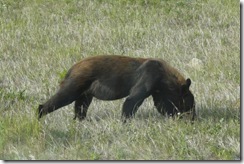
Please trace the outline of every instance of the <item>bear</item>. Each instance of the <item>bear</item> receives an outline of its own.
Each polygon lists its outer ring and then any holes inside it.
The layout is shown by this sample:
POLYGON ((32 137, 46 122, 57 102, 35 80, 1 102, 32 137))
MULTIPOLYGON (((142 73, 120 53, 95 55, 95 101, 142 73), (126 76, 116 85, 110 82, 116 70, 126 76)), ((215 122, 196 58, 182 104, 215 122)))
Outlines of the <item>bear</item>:
POLYGON ((122 117, 124 121, 134 116, 139 107, 147 97, 152 96, 157 111, 163 115, 172 116, 186 114, 190 115, 192 121, 196 115, 195 110, 195 102, 194 97, 189 88, 191 84, 191 80, 183 77, 178 70, 174 68, 168 63, 162 59, 133 57, 114 55, 101 55, 85 58, 72 66, 68 71, 64 79, 60 84, 60 89, 48 101, 43 104, 39 105, 38 112, 38 116, 39 120, 43 116, 71 103, 74 102, 74 119, 78 118, 80 121, 86 118, 88 108, 92 101, 93 97, 102 100, 115 100, 127 97, 122 107, 122 117))

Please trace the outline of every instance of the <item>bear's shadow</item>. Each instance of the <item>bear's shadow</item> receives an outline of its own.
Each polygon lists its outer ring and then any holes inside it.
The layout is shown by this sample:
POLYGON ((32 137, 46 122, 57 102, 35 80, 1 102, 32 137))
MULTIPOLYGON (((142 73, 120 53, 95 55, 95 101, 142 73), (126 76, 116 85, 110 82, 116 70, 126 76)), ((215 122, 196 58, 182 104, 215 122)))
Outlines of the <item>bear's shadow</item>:
POLYGON ((217 121, 222 120, 229 121, 233 120, 240 121, 241 113, 240 109, 232 108, 213 108, 201 107, 197 109, 197 120, 199 121, 206 120, 210 120, 217 121))

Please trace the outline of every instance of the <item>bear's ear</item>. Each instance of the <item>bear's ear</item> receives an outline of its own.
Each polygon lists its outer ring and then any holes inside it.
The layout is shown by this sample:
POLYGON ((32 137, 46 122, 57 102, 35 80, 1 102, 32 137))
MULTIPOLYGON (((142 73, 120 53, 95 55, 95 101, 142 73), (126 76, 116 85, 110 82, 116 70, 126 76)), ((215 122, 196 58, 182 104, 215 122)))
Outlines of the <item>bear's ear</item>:
POLYGON ((43 105, 39 105, 38 110, 38 119, 40 119, 42 117, 43 111, 42 112, 43 108, 43 105))
POLYGON ((186 85, 188 88, 188 90, 191 84, 191 80, 188 78, 186 81, 186 85))
POLYGON ((189 78, 186 80, 186 84, 183 84, 181 87, 181 95, 185 95, 189 90, 189 88, 191 84, 191 80, 189 78))

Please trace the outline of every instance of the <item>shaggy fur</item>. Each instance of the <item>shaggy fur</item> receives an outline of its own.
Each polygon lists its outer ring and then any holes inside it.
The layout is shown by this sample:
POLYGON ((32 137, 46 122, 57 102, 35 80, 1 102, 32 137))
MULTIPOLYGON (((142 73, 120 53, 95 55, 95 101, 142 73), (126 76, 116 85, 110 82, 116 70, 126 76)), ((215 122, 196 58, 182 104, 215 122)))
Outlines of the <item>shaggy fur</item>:
POLYGON ((113 100, 120 99, 124 97, 127 97, 123 105, 122 112, 122 116, 126 119, 134 116, 138 108, 148 96, 152 96, 155 105, 157 109, 161 114, 165 115, 165 114, 173 116, 180 113, 191 113, 193 120, 195 115, 195 106, 194 97, 189 88, 191 84, 191 79, 185 79, 178 71, 163 60, 159 59, 145 58, 135 58, 123 56, 108 55, 106 56, 97 56, 84 59, 72 66, 65 77, 65 79, 61 82, 59 91, 42 105, 39 105, 39 118, 75 101, 75 115, 74 119, 78 118, 81 120, 86 117, 88 108, 94 97, 101 100, 113 100))

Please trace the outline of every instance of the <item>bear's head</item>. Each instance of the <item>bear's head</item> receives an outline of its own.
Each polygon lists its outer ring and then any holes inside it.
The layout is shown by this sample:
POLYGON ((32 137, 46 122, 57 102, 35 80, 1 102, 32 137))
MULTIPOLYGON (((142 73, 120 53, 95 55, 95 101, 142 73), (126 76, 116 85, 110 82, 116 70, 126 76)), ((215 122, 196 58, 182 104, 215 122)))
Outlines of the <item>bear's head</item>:
POLYGON ((195 101, 194 97, 189 88, 190 88, 191 82, 192 81, 188 78, 186 81, 186 83, 182 85, 180 89, 179 103, 178 110, 180 111, 178 111, 180 115, 185 116, 183 115, 188 115, 189 117, 189 114, 192 118, 193 121, 196 115, 195 110, 195 101))
POLYGON ((156 107, 159 112, 164 115, 166 114, 169 116, 173 116, 177 115, 181 118, 185 116, 190 117, 193 121, 196 115, 195 110, 195 102, 194 97, 190 90, 189 89, 191 84, 191 80, 187 78, 183 84, 178 85, 178 87, 175 87, 164 89, 161 91, 154 93, 153 98, 156 107))

